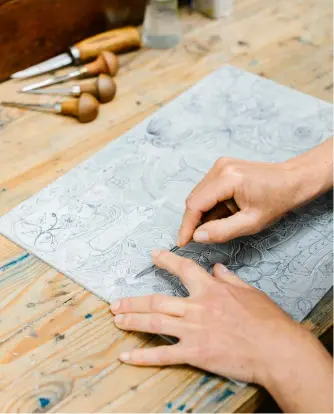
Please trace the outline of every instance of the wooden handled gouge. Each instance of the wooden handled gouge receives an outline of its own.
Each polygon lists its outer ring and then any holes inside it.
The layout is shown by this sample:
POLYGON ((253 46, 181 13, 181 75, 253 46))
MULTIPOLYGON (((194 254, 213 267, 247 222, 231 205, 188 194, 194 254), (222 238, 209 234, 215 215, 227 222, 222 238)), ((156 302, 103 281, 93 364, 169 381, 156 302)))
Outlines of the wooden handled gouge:
POLYGON ((99 108, 99 104, 95 97, 87 93, 83 93, 78 99, 74 99, 68 100, 64 102, 58 102, 51 104, 33 104, 14 102, 6 102, 8 101, 1 102, 2 105, 10 107, 14 107, 26 109, 43 112, 48 112, 70 116, 76 118, 79 122, 83 123, 87 123, 93 121, 98 116, 99 108))
POLYGON ((64 53, 22 71, 14 73, 10 78, 22 79, 38 75, 52 71, 74 63, 75 64, 91 60, 98 56, 100 52, 107 50, 116 53, 123 52, 141 47, 141 39, 139 30, 134 27, 125 27, 108 31, 89 38, 82 41, 69 48, 69 52, 64 53))
MULTIPOLYGON (((203 214, 201 221, 198 226, 210 221, 218 219, 226 218, 234 214, 240 210, 237 205, 233 199, 218 203, 214 208, 203 214)), ((156 265, 151 265, 136 275, 134 278, 137 279, 151 272, 157 268, 156 265)), ((174 246, 169 252, 175 252, 181 248, 178 246, 174 246)))
POLYGON ((42 89, 36 89, 26 92, 31 94, 50 95, 67 95, 77 97, 81 96, 84 93, 88 93, 92 95, 101 103, 106 103, 111 101, 115 96, 117 87, 115 82, 112 77, 106 74, 100 74, 95 80, 85 83, 74 85, 69 86, 64 88, 42 89))
POLYGON ((72 71, 64 75, 49 78, 33 84, 27 85, 20 90, 20 92, 28 92, 37 89, 56 84, 65 82, 71 79, 85 77, 90 77, 105 73, 113 77, 117 73, 118 69, 118 60, 115 54, 107 51, 102 51, 95 61, 88 63, 74 71, 72 71))

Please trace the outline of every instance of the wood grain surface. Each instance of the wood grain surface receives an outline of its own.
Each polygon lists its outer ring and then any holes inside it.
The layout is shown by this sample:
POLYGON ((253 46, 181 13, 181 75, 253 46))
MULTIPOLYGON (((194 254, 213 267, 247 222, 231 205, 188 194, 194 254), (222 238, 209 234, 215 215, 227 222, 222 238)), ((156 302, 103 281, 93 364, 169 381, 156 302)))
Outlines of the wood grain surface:
MULTIPOLYGON (((28 112, 11 108, 0 108, 0 214, 4 213, 54 180, 116 138, 209 73, 227 63, 240 67, 330 102, 332 95, 332 2, 328 0, 266 0, 237 0, 233 16, 215 22, 196 13, 182 12, 183 42, 174 49, 162 51, 143 49, 120 57, 121 69, 116 78, 118 92, 114 101, 102 106, 98 119, 90 124, 82 125, 72 119, 55 115, 28 112)), ((264 392, 253 386, 242 387, 189 367, 147 368, 130 367, 120 363, 117 358, 120 352, 141 346, 151 346, 161 340, 150 335, 121 333, 114 325, 106 304, 64 276, 4 238, 0 239, 0 412, 250 412, 256 409, 264 396, 264 392)), ((330 291, 308 317, 306 324, 319 336, 332 325, 332 294, 330 291)), ((0 84, 0 97, 12 100, 49 102, 58 98, 19 95, 15 91, 23 84, 17 80, 0 84)))

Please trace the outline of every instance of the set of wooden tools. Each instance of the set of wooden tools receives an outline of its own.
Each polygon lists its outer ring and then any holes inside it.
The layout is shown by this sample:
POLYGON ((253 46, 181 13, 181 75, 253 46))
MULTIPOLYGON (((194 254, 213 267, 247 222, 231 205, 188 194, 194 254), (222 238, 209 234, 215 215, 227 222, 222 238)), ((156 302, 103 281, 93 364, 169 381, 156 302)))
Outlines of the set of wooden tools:
POLYGON ((47 104, 22 103, 4 101, 1 105, 41 111, 46 111, 74 117, 81 123, 91 122, 97 117, 100 104, 110 102, 116 95, 116 84, 113 78, 118 70, 118 59, 115 53, 127 51, 141 47, 140 32, 134 26, 105 32, 83 41, 70 48, 70 52, 63 54, 30 68, 12 75, 12 78, 23 79, 49 72, 72 63, 82 62, 95 58, 95 60, 85 64, 75 70, 64 75, 52 77, 23 87, 19 92, 46 95, 64 95, 76 97, 73 99, 47 104), (43 88, 73 79, 88 77, 96 77, 91 81, 62 88, 43 88))

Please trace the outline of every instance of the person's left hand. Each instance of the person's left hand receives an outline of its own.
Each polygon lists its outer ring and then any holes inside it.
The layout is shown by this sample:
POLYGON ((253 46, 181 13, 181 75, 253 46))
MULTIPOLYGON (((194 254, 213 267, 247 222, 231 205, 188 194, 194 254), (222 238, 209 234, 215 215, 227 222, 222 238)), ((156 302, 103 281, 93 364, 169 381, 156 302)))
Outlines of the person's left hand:
POLYGON ((288 368, 300 350, 302 342, 310 340, 311 334, 295 322, 262 292, 246 284, 222 265, 214 265, 214 278, 193 261, 165 251, 152 252, 154 263, 180 277, 190 294, 188 298, 171 297, 162 295, 153 295, 146 297, 124 298, 112 304, 111 309, 115 316, 114 321, 117 327, 124 330, 131 330, 172 336, 179 338, 179 343, 148 349, 136 349, 129 353, 120 354, 120 359, 128 364, 141 365, 165 365, 186 363, 217 374, 248 382, 255 382, 265 386, 272 372, 278 373, 288 368))

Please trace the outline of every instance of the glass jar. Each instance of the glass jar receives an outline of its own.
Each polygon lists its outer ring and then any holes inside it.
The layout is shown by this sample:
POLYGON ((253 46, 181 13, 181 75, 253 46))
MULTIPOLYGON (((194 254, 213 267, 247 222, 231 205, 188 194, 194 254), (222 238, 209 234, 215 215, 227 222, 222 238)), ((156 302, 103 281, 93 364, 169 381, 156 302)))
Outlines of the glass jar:
POLYGON ((179 43, 181 38, 181 30, 178 9, 178 0, 149 0, 146 8, 143 31, 143 42, 148 47, 161 49, 173 47, 179 43))

